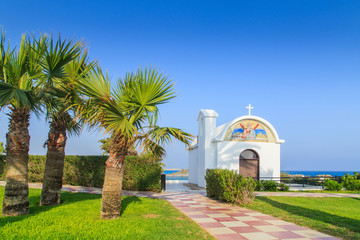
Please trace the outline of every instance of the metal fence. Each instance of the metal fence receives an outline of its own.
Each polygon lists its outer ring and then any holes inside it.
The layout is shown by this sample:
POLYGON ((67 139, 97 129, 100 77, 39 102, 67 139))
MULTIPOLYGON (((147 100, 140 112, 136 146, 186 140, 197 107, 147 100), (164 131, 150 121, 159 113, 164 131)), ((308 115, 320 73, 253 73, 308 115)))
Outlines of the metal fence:
POLYGON ((266 177, 254 178, 257 180, 270 180, 286 184, 290 187, 302 187, 302 188, 306 187, 315 186, 319 187, 323 190, 323 186, 324 180, 328 179, 333 180, 340 182, 342 181, 341 177, 301 177, 295 176, 297 177, 266 177))
POLYGON ((166 180, 188 180, 188 174, 183 174, 185 175, 166 175, 166 180))

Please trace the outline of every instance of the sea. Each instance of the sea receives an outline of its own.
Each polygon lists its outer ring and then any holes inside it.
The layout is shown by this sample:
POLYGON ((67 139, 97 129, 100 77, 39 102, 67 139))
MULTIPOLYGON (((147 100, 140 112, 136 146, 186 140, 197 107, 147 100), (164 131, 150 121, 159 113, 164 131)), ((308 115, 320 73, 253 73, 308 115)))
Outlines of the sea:
POLYGON ((170 174, 175 173, 181 171, 179 170, 165 170, 164 169, 163 174, 170 174))
POLYGON ((334 177, 337 176, 343 176, 347 173, 353 176, 354 172, 360 172, 360 171, 304 171, 299 170, 295 171, 289 170, 285 170, 280 172, 289 174, 293 175, 297 174, 295 175, 301 174, 305 176, 315 177, 318 175, 330 175, 334 177))
MULTIPOLYGON (((297 171, 289 170, 285 170, 280 172, 285 173, 293 175, 302 175, 311 177, 315 177, 318 175, 330 175, 334 177, 337 176, 343 176, 347 173, 353 176, 354 172, 360 172, 360 170, 358 171, 316 171, 296 170, 297 171)), ((186 176, 168 176, 167 179, 170 180, 186 180, 189 178, 186 176)), ((163 174, 164 172, 165 175, 175 173, 181 170, 164 170, 163 174)))

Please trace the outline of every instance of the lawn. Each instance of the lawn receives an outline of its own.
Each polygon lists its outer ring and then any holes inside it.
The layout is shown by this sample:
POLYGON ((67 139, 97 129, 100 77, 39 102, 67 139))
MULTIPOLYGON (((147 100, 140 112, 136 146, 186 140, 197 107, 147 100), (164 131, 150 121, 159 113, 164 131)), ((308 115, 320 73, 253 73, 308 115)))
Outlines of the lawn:
POLYGON ((339 191, 323 190, 304 190, 302 191, 288 191, 291 192, 302 192, 317 193, 344 193, 349 194, 347 193, 354 194, 360 194, 360 192, 356 191, 344 190, 339 191))
MULTIPOLYGON (((30 214, 28 215, 13 217, 0 217, 0 239, 214 239, 204 230, 200 228, 197 224, 181 213, 165 200, 136 197, 127 196, 123 197, 122 208, 122 214, 120 218, 115 220, 101 220, 100 215, 101 195, 91 194, 62 192, 62 204, 57 206, 38 207, 41 190, 35 189, 30 189, 30 214)), ((4 194, 4 187, 0 187, 0 198, 1 204, 4 194)))
POLYGON ((247 206, 250 209, 281 218, 281 219, 314 229, 323 232, 327 234, 346 239, 360 239, 360 198, 349 198, 323 197, 319 198, 303 197, 257 197, 252 204, 247 206))

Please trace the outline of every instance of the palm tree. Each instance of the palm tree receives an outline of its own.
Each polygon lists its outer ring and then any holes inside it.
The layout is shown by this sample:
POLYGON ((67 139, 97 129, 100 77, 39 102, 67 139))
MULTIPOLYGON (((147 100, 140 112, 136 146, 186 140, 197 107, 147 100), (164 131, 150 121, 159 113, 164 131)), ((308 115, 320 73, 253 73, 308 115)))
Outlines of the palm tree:
POLYGON ((38 91, 38 86, 36 81, 41 75, 41 68, 39 64, 45 46, 46 38, 41 36, 37 44, 33 44, 24 34, 22 37, 20 47, 18 51, 11 50, 4 47, 5 37, 2 33, 0 44, 0 72, 0 105, 1 109, 8 108, 10 120, 8 132, 6 136, 6 160, 7 161, 5 195, 3 201, 2 216, 12 216, 25 214, 29 213, 28 186, 28 155, 30 138, 28 129, 30 114, 32 112, 38 113, 39 111, 41 98, 38 91))
POLYGON ((139 70, 134 74, 126 74, 125 79, 118 81, 115 87, 111 89, 108 77, 103 74, 99 67, 91 73, 87 80, 83 82, 81 87, 82 91, 88 98, 86 106, 79 107, 78 111, 82 113, 83 117, 90 127, 99 127, 111 135, 111 143, 109 151, 109 157, 106 162, 105 176, 102 195, 101 212, 102 219, 114 219, 120 216, 122 192, 122 184, 125 161, 125 157, 128 153, 129 149, 135 144, 140 144, 143 149, 153 152, 157 156, 163 156, 165 153, 163 146, 175 138, 188 145, 191 139, 191 135, 177 128, 160 127, 156 125, 159 112, 158 106, 167 102, 174 97, 173 87, 166 77, 154 70, 139 70))
POLYGON ((81 57, 79 55, 83 49, 84 44, 80 42, 75 43, 63 41, 59 38, 55 45, 52 38, 50 42, 49 49, 45 52, 42 64, 43 69, 46 74, 43 84, 47 96, 45 99, 46 113, 46 119, 50 121, 50 129, 48 134, 48 138, 45 144, 48 148, 41 196, 40 205, 53 205, 61 203, 60 202, 65 154, 65 149, 67 137, 67 133, 79 135, 81 124, 75 120, 74 112, 70 106, 76 101, 80 100, 76 87, 79 79, 84 78, 89 70, 93 67, 93 63, 88 64, 87 51, 81 57))

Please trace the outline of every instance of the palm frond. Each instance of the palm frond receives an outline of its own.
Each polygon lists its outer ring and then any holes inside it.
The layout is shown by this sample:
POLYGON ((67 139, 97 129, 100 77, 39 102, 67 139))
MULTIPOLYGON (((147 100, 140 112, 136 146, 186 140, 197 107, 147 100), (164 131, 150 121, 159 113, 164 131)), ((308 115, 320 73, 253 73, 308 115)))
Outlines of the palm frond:
POLYGON ((145 68, 145 70, 140 69, 134 74, 126 74, 124 79, 118 81, 118 84, 113 92, 114 98, 124 110, 130 122, 136 126, 143 125, 144 122, 156 121, 158 116, 158 105, 163 104, 175 97, 172 83, 168 79, 168 77, 160 73, 160 75, 156 69, 151 69, 145 68))
POLYGON ((72 40, 68 41, 66 39, 62 40, 60 34, 58 38, 55 42, 53 36, 51 36, 49 41, 45 36, 43 41, 39 41, 33 40, 37 42, 37 46, 45 44, 46 46, 45 50, 44 55, 40 63, 43 69, 45 77, 46 82, 52 86, 54 79, 59 78, 65 78, 64 66, 72 61, 78 57, 81 53, 85 46, 85 44, 80 41, 74 42, 72 40))
POLYGON ((9 47, 5 54, 1 55, 7 57, 1 59, 6 59, 6 61, 2 67, 2 79, 0 89, 0 106, 3 107, 10 105, 16 108, 20 108, 25 107, 30 109, 37 113, 40 111, 40 99, 37 87, 34 83, 34 79, 38 75, 31 75, 34 73, 30 70, 36 68, 36 62, 33 58, 32 49, 26 39, 26 35, 22 35, 20 46, 18 51, 14 51, 9 54, 9 47))
POLYGON ((137 138, 141 145, 146 151, 150 151, 157 156, 160 157, 166 152, 162 150, 164 145, 171 143, 175 139, 180 141, 184 143, 185 145, 189 146, 194 136, 181 130, 177 128, 163 127, 155 126, 149 128, 148 131, 143 134, 140 134, 137 138))

